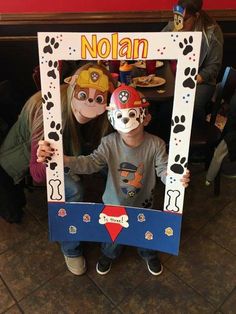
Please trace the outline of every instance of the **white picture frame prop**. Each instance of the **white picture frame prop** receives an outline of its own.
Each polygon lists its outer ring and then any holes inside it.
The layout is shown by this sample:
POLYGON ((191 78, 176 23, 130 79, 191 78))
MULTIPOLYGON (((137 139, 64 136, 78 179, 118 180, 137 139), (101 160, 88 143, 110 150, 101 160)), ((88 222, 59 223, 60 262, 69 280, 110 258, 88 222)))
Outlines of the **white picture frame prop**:
POLYGON ((50 33, 38 33, 38 38, 44 121, 44 139, 52 143, 56 153, 47 166, 47 191, 49 215, 49 222, 50 240, 55 241, 74 241, 78 240, 104 242, 114 242, 153 249, 173 254, 178 254, 179 247, 184 197, 185 190, 180 181, 186 169, 187 165, 192 118, 196 86, 196 77, 198 69, 202 32, 181 32, 109 33, 50 33), (174 97, 167 175, 163 211, 159 210, 89 203, 73 203, 65 202, 63 151, 61 125, 60 85, 58 68, 59 60, 142 60, 150 59, 163 60, 177 60, 177 66, 174 97))

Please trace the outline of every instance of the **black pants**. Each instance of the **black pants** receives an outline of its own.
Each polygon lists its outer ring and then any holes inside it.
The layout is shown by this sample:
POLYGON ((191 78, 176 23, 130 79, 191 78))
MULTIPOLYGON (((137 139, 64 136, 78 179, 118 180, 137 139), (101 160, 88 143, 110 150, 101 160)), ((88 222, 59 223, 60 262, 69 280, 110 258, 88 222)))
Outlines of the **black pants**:
POLYGON ((23 210, 21 209, 25 206, 26 202, 26 201, 24 193, 24 186, 23 182, 18 184, 14 184, 14 182, 12 178, 7 174, 1 166, 0 167, 0 216, 10 223, 16 223, 20 222, 23 214, 23 210))

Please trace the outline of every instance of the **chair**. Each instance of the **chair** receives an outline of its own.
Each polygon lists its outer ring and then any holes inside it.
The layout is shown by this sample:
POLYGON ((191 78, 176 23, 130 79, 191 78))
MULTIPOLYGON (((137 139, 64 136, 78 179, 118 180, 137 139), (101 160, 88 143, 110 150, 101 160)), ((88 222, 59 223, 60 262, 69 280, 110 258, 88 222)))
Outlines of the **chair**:
MULTIPOLYGON (((195 128, 193 127, 191 136, 190 145, 190 154, 189 161, 194 163, 194 153, 201 152, 201 158, 196 161, 205 162, 205 169, 208 169, 209 165, 214 153, 215 148, 218 144, 222 137, 222 133, 220 129, 215 125, 217 115, 219 111, 222 107, 225 102, 228 103, 232 96, 236 87, 236 70, 231 67, 226 67, 222 80, 217 87, 215 101, 211 103, 211 114, 210 121, 205 123, 201 128, 195 128)), ((214 194, 219 196, 220 188, 220 174, 218 174, 214 181, 214 194)))

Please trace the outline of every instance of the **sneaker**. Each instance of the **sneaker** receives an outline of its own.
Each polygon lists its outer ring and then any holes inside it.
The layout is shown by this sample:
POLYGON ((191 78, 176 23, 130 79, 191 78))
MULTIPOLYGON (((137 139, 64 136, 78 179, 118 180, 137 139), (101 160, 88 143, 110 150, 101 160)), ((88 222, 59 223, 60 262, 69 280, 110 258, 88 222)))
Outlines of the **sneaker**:
POLYGON ((211 182, 207 180, 205 182, 205 186, 210 186, 211 184, 211 182))
POLYGON ((112 259, 111 259, 104 255, 102 255, 99 259, 96 265, 96 270, 98 274, 103 275, 107 274, 110 271, 112 263, 112 259))
POLYGON ((152 259, 147 261, 147 265, 148 269, 151 274, 156 276, 160 275, 163 271, 163 267, 158 257, 156 257, 152 259))
POLYGON ((65 260, 68 270, 75 275, 81 275, 85 273, 87 269, 86 264, 85 258, 83 256, 75 257, 68 257, 64 255, 65 260))

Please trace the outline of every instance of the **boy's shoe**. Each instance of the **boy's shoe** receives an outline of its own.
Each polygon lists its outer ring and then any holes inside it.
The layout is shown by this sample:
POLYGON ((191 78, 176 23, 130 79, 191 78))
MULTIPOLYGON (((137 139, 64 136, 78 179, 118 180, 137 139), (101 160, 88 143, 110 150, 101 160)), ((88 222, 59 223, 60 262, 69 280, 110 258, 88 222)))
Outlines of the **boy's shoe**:
POLYGON ((110 271, 112 263, 112 259, 111 259, 104 255, 102 255, 98 260, 97 264, 96 265, 96 270, 98 274, 103 275, 107 274, 110 271))
POLYGON ((85 258, 83 256, 75 257, 68 257, 64 255, 65 260, 68 270, 75 275, 81 275, 85 273, 87 269, 86 264, 85 258))
POLYGON ((151 274, 156 276, 160 275, 163 271, 163 267, 158 257, 154 257, 154 258, 147 261, 146 261, 148 269, 151 274))

